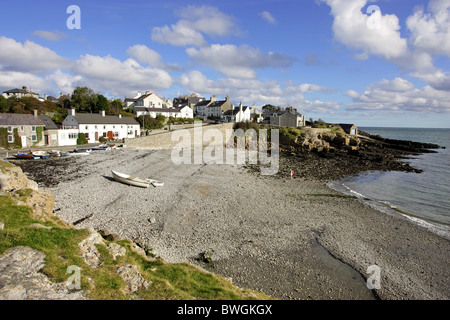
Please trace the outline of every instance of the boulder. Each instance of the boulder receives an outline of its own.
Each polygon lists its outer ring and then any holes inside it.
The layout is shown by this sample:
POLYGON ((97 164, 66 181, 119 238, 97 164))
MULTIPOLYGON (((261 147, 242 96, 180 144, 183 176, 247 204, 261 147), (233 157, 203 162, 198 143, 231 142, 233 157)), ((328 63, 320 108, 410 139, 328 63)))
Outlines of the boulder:
POLYGON ((111 243, 107 245, 107 248, 109 252, 113 258, 113 260, 116 260, 116 257, 125 256, 126 252, 126 249, 118 244, 114 243, 111 243))
POLYGON ((38 186, 37 183, 27 178, 20 167, 9 165, 7 166, 3 165, 0 169, 0 192, 10 192, 19 189, 30 188, 28 189, 38 190, 38 186))
POLYGON ((49 280, 47 276, 39 271, 45 266, 45 254, 29 247, 18 246, 10 249, 0 256, 0 300, 87 300, 83 291, 71 291, 66 283, 54 283, 49 280))
POLYGON ((100 254, 96 246, 98 244, 105 245, 104 241, 100 234, 93 229, 89 229, 90 233, 89 237, 82 241, 78 245, 81 250, 81 255, 84 261, 92 268, 96 268, 102 265, 100 254))
POLYGON ((124 292, 129 292, 133 293, 139 290, 144 290, 148 288, 151 282, 144 279, 144 277, 140 274, 136 265, 126 264, 122 264, 117 268, 117 272, 124 280, 127 286, 124 292))

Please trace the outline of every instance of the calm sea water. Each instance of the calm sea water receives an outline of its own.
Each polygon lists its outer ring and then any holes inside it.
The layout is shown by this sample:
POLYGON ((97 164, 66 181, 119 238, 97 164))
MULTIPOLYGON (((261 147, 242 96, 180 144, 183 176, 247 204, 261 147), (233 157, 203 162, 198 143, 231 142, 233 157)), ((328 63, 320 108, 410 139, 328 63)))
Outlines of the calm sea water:
POLYGON ((450 129, 395 128, 378 128, 360 127, 365 131, 372 134, 378 134, 387 138, 432 143, 447 147, 444 149, 437 149, 438 153, 430 153, 414 156, 407 161, 415 168, 422 169, 423 173, 387 172, 374 171, 363 173, 355 177, 350 177, 331 183, 330 187, 347 194, 356 195, 362 199, 366 198, 371 199, 365 202, 387 213, 393 213, 393 209, 397 207, 396 214, 400 211, 414 223, 420 224, 439 234, 450 237, 450 129))

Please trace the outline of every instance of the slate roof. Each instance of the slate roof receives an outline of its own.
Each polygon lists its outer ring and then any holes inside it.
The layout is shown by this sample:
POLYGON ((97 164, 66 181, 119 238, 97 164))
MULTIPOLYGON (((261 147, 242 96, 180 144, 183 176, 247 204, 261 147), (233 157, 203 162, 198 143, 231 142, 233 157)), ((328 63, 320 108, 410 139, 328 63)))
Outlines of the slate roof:
POLYGON ((40 126, 44 126, 43 122, 31 114, 22 114, 4 113, 0 113, 0 126, 14 126, 21 125, 40 126))
POLYGON ((79 113, 73 116, 80 125, 87 124, 110 124, 125 125, 123 124, 130 125, 135 125, 140 124, 132 117, 128 117, 124 116, 120 118, 116 115, 107 115, 103 116, 99 114, 79 113))
POLYGON ((152 108, 140 107, 136 107, 134 108, 136 112, 163 112, 178 113, 180 112, 182 108, 152 108))
POLYGON ((41 120, 42 121, 44 125, 46 130, 50 130, 59 129, 58 127, 52 120, 49 116, 45 115, 38 115, 39 120, 41 120))
POLYGON ((38 94, 30 91, 29 91, 21 89, 15 88, 16 89, 11 89, 3 92, 6 93, 14 93, 12 94, 19 93, 26 94, 28 93, 37 95, 38 94))

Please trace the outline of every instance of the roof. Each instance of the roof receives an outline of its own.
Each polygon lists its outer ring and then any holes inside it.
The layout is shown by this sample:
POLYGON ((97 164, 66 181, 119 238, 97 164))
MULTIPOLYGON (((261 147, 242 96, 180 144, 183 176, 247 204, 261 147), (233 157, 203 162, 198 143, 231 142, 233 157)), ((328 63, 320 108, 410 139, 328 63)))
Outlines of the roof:
POLYGON ((22 114, 4 113, 0 113, 0 126, 6 126, 23 125, 38 126, 42 126, 44 125, 42 121, 35 117, 31 114, 22 114))
MULTIPOLYGON (((235 115, 240 112, 240 107, 235 107, 234 110, 229 110, 225 112, 224 111, 224 115, 233 115, 231 114, 235 115)), ((247 111, 245 110, 250 108, 247 106, 243 106, 242 109, 242 111, 247 111)))
POLYGON ((356 128, 356 125, 354 124, 340 124, 338 125, 342 127, 341 128, 345 130, 346 129, 350 129, 355 126, 356 128))
POLYGON ((181 109, 185 108, 184 107, 180 108, 154 108, 138 107, 134 107, 135 111, 138 112, 162 112, 162 113, 166 112, 175 113, 179 113, 181 109))
POLYGON ((116 124, 121 125, 125 124, 130 125, 134 125, 138 124, 134 117, 122 117, 120 118, 116 115, 107 115, 103 116, 99 114, 78 113, 73 117, 77 120, 78 124, 116 124))
POLYGON ((6 93, 17 93, 28 94, 26 93, 37 95, 37 93, 36 93, 22 89, 14 88, 16 89, 11 89, 3 92, 6 93))
POLYGON ((58 127, 52 120, 49 116, 45 115, 38 115, 38 117, 43 123, 45 127, 45 129, 50 130, 55 129, 59 129, 58 127))
POLYGON ((197 107, 202 106, 206 106, 211 103, 211 100, 205 100, 198 102, 195 106, 197 107))

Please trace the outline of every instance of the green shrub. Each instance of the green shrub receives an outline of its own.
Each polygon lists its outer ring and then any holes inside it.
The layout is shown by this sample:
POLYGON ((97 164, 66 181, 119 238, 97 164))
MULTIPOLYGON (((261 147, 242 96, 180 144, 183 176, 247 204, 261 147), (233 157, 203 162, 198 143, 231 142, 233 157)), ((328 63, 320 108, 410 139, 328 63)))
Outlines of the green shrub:
POLYGON ((83 145, 88 143, 88 139, 87 141, 85 134, 81 133, 79 135, 78 133, 77 144, 78 145, 83 145))

